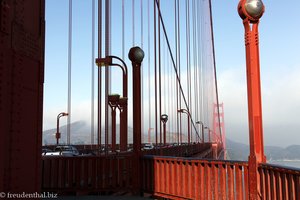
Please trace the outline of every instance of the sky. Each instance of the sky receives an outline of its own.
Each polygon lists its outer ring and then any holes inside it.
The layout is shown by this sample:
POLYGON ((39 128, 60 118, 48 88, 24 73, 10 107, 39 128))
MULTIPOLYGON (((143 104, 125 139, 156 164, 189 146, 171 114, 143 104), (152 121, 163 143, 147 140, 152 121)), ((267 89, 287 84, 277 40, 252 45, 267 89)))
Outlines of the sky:
MULTIPOLYGON (((300 7, 300 1, 294 0, 284 1, 264 0, 265 12, 260 21, 259 27, 260 45, 260 57, 261 77, 262 99, 264 142, 267 145, 287 146, 294 144, 300 144, 300 125, 299 121, 300 101, 300 41, 299 37, 300 29, 300 12, 297 11, 300 7)), ((244 30, 242 21, 237 12, 237 8, 238 0, 230 1, 225 1, 213 0, 214 33, 217 71, 219 90, 219 100, 224 103, 226 133, 227 137, 235 141, 241 141, 248 144, 248 128, 247 105, 245 59, 244 30)))
MULTIPOLYGON (((300 41, 299 37, 300 29, 300 11, 300 2, 296 0, 291 0, 284 4, 280 1, 264 1, 266 10, 261 19, 259 27, 260 37, 260 55, 264 140, 266 145, 286 146, 294 144, 300 145, 300 126, 298 114, 300 110, 300 41)), ((225 1, 219 0, 212 0, 214 37, 215 47, 219 101, 224 103, 226 137, 232 140, 248 144, 247 94, 246 83, 244 33, 242 21, 237 12, 238 0, 225 1)), ((67 36, 68 18, 67 13, 68 1, 54 0, 46 0, 46 38, 44 116, 44 130, 55 127, 56 115, 60 112, 66 110, 67 97, 66 93, 67 89, 66 81, 67 77, 67 36), (61 73, 56 72, 61 69, 61 73)), ((90 14, 91 5, 75 0, 73 4, 74 21, 73 30, 86 29, 86 36, 74 30, 73 35, 75 41, 72 49, 81 48, 83 51, 74 51, 72 57, 77 58, 74 70, 76 72, 76 66, 87 69, 74 74, 72 88, 72 104, 76 105, 74 113, 81 112, 81 116, 76 116, 71 120, 90 119, 90 113, 85 111, 90 109, 90 92, 83 86, 90 83, 84 83, 80 80, 87 80, 91 74, 90 70, 92 62, 91 58, 85 59, 91 55, 90 22, 81 16, 90 14)), ((62 119, 62 124, 66 123, 66 119, 62 119)))

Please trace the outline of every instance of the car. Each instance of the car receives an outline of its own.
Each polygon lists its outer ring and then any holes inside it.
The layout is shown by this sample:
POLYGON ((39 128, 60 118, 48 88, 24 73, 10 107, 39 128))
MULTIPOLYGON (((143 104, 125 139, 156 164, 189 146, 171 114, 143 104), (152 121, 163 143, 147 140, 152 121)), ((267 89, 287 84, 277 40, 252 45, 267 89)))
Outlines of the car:
POLYGON ((154 148, 153 144, 149 143, 146 143, 143 148, 145 150, 149 150, 154 148))
POLYGON ((79 154, 79 153, 76 147, 69 145, 60 145, 62 146, 57 146, 53 152, 47 152, 46 151, 45 156, 78 156, 79 154))
POLYGON ((42 155, 44 155, 49 152, 52 152, 52 150, 48 148, 44 147, 42 149, 42 155))

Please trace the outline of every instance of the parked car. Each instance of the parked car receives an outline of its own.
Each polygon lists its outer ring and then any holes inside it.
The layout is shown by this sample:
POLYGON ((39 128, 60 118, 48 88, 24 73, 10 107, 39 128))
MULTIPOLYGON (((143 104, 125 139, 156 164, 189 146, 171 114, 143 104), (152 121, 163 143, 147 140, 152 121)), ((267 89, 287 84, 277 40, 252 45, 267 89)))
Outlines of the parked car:
POLYGON ((76 147, 69 145, 60 145, 62 146, 57 146, 53 152, 48 152, 44 154, 47 156, 78 156, 79 154, 78 149, 77 151, 76 147))
POLYGON ((44 147, 42 149, 42 155, 44 155, 49 152, 52 152, 52 150, 48 148, 44 147))
POLYGON ((143 148, 145 150, 149 150, 154 148, 153 144, 149 143, 146 143, 143 148))

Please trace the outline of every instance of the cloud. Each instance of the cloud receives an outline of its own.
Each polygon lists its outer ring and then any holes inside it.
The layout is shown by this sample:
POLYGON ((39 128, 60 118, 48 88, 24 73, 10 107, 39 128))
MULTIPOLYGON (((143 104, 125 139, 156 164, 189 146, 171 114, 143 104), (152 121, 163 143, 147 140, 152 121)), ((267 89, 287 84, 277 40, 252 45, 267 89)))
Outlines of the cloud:
MULTIPOLYGON (((269 72, 265 72, 261 74, 262 94, 263 123, 264 129, 264 141, 266 145, 273 145, 286 146, 294 144, 300 144, 300 137, 298 133, 300 126, 299 120, 300 102, 300 78, 300 66, 287 68, 274 68, 269 72)), ((248 118, 247 97, 246 74, 245 69, 241 67, 234 68, 229 68, 219 73, 218 77, 219 93, 219 101, 224 103, 226 136, 233 140, 248 143, 248 118)))

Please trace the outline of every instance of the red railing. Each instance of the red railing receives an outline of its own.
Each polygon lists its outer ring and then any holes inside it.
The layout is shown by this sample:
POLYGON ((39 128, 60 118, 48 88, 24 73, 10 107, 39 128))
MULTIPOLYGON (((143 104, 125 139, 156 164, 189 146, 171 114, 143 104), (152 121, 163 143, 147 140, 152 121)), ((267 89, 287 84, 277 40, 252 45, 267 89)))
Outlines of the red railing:
POLYGON ((173 199, 203 199, 207 200, 212 199, 247 199, 248 194, 246 188, 248 188, 248 168, 246 162, 241 162, 208 160, 190 159, 169 157, 145 156, 142 160, 143 190, 148 193, 152 194, 155 196, 173 199))
POLYGON ((300 200, 300 170, 298 169, 285 167, 281 166, 267 164, 261 164, 259 167, 260 181, 261 189, 261 193, 262 199, 272 199, 276 200, 279 199, 300 200))
MULTIPOLYGON (((207 200, 214 199, 249 199, 248 166, 247 162, 234 161, 204 160, 184 158, 149 156, 144 156, 142 160, 142 172, 143 188, 144 192, 152 194, 155 196, 171 199, 203 199, 207 200)), ((258 171, 260 175, 261 199, 287 199, 296 200, 300 199, 300 169, 288 168, 266 164, 259 166, 258 171)))
MULTIPOLYGON (((201 160, 197 158, 190 158, 146 155, 141 157, 140 171, 133 171, 136 161, 133 154, 118 154, 120 155, 96 156, 62 157, 57 156, 44 156, 42 162, 42 191, 54 191, 60 193, 78 194, 101 193, 110 194, 110 192, 136 192, 137 189, 141 192, 150 194, 157 197, 172 199, 203 199, 207 200, 214 199, 245 199, 249 199, 249 190, 248 163, 240 161, 208 160, 201 160), (139 178, 141 183, 140 188, 133 187, 134 179, 139 178)), ((287 199, 296 200, 300 199, 300 170, 286 167, 267 164, 260 164, 258 170, 260 181, 260 195, 262 199, 287 199)))
POLYGON ((69 157, 49 156, 43 157, 42 168, 42 189, 45 191, 55 191, 61 193, 76 193, 74 194, 82 193, 107 192, 125 190, 131 190, 133 177, 132 170, 132 155, 120 155, 116 156, 112 155, 113 156, 99 157, 69 157))

